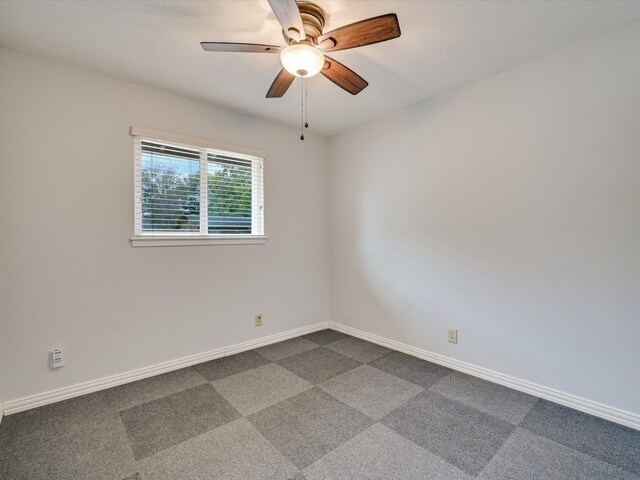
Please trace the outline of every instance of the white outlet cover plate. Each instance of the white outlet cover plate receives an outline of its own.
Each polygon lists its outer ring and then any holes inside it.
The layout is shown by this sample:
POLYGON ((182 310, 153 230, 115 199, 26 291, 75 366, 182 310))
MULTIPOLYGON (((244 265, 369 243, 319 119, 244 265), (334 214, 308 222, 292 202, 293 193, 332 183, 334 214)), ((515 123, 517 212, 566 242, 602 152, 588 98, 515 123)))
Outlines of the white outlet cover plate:
POLYGON ((50 352, 50 367, 53 369, 62 367, 66 364, 63 349, 55 349, 50 352))
POLYGON ((457 344, 458 342, 458 333, 457 329, 449 329, 448 332, 448 339, 449 343, 452 343, 457 344))

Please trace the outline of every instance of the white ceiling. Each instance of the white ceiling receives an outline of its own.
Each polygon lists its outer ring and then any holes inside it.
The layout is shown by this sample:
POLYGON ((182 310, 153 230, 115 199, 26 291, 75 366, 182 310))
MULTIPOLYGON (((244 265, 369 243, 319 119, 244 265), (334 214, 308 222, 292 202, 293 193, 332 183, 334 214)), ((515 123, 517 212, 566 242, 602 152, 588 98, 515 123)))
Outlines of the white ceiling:
MULTIPOLYGON (((265 93, 280 68, 278 55, 203 52, 199 41, 229 41, 283 44, 280 28, 266 0, 166 1, 129 0, 76 1, 0 0, 0 45, 47 58, 52 58, 125 79, 166 89, 193 98, 293 126, 299 121, 299 87, 295 83, 283 99, 265 99, 265 93)), ((398 13, 402 36, 389 42, 333 53, 333 57, 350 67, 370 82, 370 86, 354 98, 320 75, 309 80, 309 120, 312 130, 323 135, 333 135, 380 116, 552 51, 578 39, 588 37, 640 18, 640 1, 508 1, 316 0, 329 14, 325 31, 366 18, 392 12, 398 13)))

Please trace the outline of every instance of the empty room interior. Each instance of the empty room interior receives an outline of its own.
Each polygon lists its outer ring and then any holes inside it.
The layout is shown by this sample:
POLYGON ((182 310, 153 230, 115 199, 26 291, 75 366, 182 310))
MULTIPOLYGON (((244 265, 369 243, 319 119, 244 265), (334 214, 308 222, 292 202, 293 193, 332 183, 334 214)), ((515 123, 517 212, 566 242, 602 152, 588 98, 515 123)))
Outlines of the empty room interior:
POLYGON ((466 480, 640 480, 640 0, 533 0, 0 0, 0 480, 466 480))

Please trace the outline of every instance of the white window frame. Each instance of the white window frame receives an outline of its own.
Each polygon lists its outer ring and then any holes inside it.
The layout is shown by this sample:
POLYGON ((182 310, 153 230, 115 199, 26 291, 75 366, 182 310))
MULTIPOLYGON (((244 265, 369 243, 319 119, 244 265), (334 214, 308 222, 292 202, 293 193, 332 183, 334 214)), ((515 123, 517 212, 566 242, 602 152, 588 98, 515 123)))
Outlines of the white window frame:
MULTIPOLYGON (((199 138, 186 136, 132 125, 130 133, 134 138, 134 236, 129 239, 133 247, 168 246, 229 245, 252 244, 263 244, 267 241, 265 220, 264 201, 264 154, 260 151, 217 143, 199 138), (208 230, 208 218, 203 215, 200 219, 200 232, 194 233, 162 233, 156 232, 146 233, 142 232, 142 207, 141 164, 140 145, 142 140, 168 143, 187 148, 196 148, 201 150, 200 165, 207 164, 207 152, 216 152, 251 160, 253 164, 252 175, 252 192, 258 193, 252 201, 252 231, 256 230, 257 226, 256 221, 260 216, 258 210, 262 210, 263 235, 247 234, 202 234, 208 230)), ((201 203, 207 204, 207 168, 200 168, 200 193, 201 203)))

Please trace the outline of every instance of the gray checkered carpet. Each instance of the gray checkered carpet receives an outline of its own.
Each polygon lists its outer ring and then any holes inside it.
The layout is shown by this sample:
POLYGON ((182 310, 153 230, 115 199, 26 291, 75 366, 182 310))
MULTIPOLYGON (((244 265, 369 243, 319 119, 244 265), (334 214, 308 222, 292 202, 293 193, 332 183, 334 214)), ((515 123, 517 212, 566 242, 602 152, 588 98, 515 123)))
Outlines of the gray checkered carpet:
POLYGON ((174 480, 235 479, 239 480, 268 479, 508 479, 640 479, 640 432, 615 424, 333 331, 326 330, 71 400, 6 417, 0 427, 0 478, 9 480, 166 479, 174 480))

